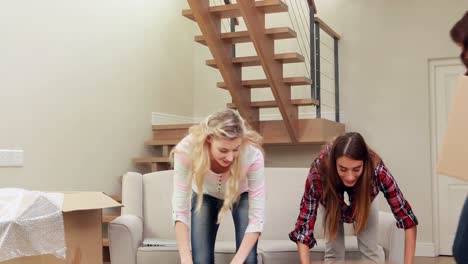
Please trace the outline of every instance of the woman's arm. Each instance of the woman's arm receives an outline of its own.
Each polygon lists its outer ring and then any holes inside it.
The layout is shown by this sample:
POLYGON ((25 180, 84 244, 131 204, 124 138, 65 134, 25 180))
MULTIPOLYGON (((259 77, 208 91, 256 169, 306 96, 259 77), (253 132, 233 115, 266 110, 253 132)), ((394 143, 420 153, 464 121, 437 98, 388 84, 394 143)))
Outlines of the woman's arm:
POLYGON ((189 230, 188 226, 184 223, 177 221, 175 225, 175 230, 177 243, 180 257, 181 261, 182 264, 189 264, 193 263, 192 261, 192 257, 189 245, 189 230))
POLYGON ((397 184, 395 179, 385 165, 381 159, 376 167, 378 187, 383 193, 397 221, 397 227, 405 229, 405 249, 404 264, 412 264, 414 259, 415 251, 417 229, 418 221, 409 204, 403 195, 397 184))
POLYGON ((191 167, 191 161, 187 152, 188 146, 188 139, 184 138, 176 147, 173 154, 174 160, 173 162, 174 166, 172 208, 173 206, 173 222, 175 225, 175 231, 181 262, 191 264, 192 262, 192 258, 189 243, 190 204, 190 195, 191 191, 190 184, 188 181, 191 167))
POLYGON ((257 232, 252 232, 254 233, 247 233, 245 234, 238 251, 231 262, 231 264, 235 264, 239 263, 240 264, 244 263, 245 260, 251 251, 253 247, 257 241, 261 233, 257 232))
POLYGON ((289 234, 289 239, 297 244, 299 256, 302 264, 310 262, 310 256, 309 249, 316 245, 316 241, 313 234, 321 193, 321 185, 319 169, 319 165, 320 159, 318 158, 313 162, 306 181, 304 189, 304 193, 300 203, 299 214, 294 229, 289 234))
POLYGON ((309 247, 306 245, 300 242, 297 243, 297 244, 300 261, 300 264, 310 264, 310 254, 309 247))
POLYGON ((413 264, 415 253, 416 242, 417 232, 417 228, 418 227, 414 226, 405 230, 405 250, 404 263, 407 264, 413 264))
POLYGON ((245 231, 244 237, 238 251, 233 259, 231 263, 243 263, 258 240, 263 229, 265 205, 266 194, 265 193, 264 159, 263 154, 259 149, 249 146, 250 155, 252 155, 250 164, 247 170, 248 190, 248 225, 245 231))

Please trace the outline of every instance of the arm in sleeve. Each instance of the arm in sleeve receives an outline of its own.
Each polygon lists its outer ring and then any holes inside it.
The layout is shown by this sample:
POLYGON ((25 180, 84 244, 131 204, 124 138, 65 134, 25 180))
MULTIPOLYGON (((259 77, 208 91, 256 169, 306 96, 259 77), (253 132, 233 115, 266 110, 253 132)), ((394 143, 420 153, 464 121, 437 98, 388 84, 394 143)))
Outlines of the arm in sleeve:
POLYGON ((190 158, 188 153, 178 150, 176 146, 176 150, 174 154, 174 166, 173 189, 172 205, 173 209, 172 211, 173 221, 174 225, 178 221, 182 222, 188 226, 190 221, 190 203, 191 185, 188 181, 191 170, 191 163, 190 158))
POLYGON ((412 227, 418 225, 418 221, 410 205, 404 197, 396 182, 394 178, 382 160, 380 160, 377 166, 376 171, 377 180, 379 189, 382 191, 392 211, 397 222, 397 227, 400 228, 407 229, 412 227))
POLYGON ((262 232, 263 230, 265 210, 265 204, 266 192, 265 187, 264 164, 264 158, 263 154, 260 150, 255 148, 255 154, 252 162, 249 166, 247 170, 248 189, 249 205, 248 217, 249 221, 248 225, 245 232, 247 233, 252 232, 262 232))
POLYGON ((294 242, 300 242, 306 245, 310 248, 314 247, 316 245, 316 241, 313 233, 316 220, 320 197, 321 196, 317 188, 318 184, 320 184, 319 159, 316 159, 313 163, 308 175, 305 185, 304 193, 302 199, 300 203, 300 212, 298 217, 293 231, 289 233, 289 238, 294 242))

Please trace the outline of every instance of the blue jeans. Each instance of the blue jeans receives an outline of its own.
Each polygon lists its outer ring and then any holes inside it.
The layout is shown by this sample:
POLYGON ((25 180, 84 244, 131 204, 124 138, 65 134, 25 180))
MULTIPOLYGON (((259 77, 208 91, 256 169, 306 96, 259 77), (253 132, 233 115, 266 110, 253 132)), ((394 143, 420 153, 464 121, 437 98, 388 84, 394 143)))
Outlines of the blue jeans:
POLYGON ((462 210, 458 226, 453 246, 453 254, 455 259, 457 263, 461 264, 468 263, 468 196, 465 201, 464 206, 462 210))
MULTIPOLYGON (((191 234, 192 256, 194 264, 215 264, 214 254, 215 242, 217 233, 219 226, 217 222, 218 213, 222 207, 223 203, 223 200, 204 194, 203 197, 203 201, 200 210, 196 210, 197 206, 197 194, 193 193, 192 199, 191 220, 191 234)), ((236 242, 236 251, 238 250, 243 239, 248 223, 248 211, 249 207, 248 202, 248 193, 246 192, 241 194, 239 202, 233 205, 232 212, 232 216, 234 221, 236 242)), ((257 242, 244 263, 253 264, 257 264, 257 242)))

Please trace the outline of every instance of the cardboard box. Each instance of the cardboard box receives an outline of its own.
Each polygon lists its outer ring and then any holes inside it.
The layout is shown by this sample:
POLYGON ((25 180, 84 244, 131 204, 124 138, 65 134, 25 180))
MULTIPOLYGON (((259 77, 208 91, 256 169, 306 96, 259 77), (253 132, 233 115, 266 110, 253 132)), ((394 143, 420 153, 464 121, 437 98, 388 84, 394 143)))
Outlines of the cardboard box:
POLYGON ((102 264, 103 260, 102 229, 102 208, 120 207, 122 205, 105 194, 100 192, 75 192, 73 193, 65 193, 64 198, 63 211, 65 235, 67 250, 65 260, 59 259, 52 255, 46 255, 27 257, 16 258, 8 261, 0 262, 2 264, 102 264))
POLYGON ((443 145, 439 154, 438 173, 444 175, 451 176, 463 180, 468 181, 468 172, 465 167, 468 163, 468 83, 468 76, 463 76, 459 79, 457 88, 456 88, 453 106, 448 118, 448 123, 444 140, 443 145))

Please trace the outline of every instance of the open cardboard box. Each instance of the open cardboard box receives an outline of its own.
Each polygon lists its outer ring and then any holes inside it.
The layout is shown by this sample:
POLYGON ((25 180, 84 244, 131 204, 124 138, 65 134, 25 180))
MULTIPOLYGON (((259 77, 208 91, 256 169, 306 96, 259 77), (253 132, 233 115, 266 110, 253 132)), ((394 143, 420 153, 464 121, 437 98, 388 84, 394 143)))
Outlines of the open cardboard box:
POLYGON ((466 170, 466 165, 468 162, 468 142, 467 138, 468 134, 468 106, 467 102, 468 98, 468 76, 461 76, 456 89, 452 109, 448 117, 448 122, 442 149, 439 156, 439 161, 437 170, 439 174, 454 177, 468 182, 468 174, 466 170))
POLYGON ((97 264, 102 264, 103 260, 102 227, 102 208, 120 207, 122 205, 102 192, 74 192, 72 193, 64 193, 63 215, 64 219, 65 237, 67 249, 65 260, 59 259, 52 255, 46 255, 16 258, 8 261, 0 262, 2 264, 97 264))

